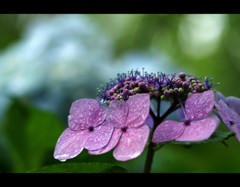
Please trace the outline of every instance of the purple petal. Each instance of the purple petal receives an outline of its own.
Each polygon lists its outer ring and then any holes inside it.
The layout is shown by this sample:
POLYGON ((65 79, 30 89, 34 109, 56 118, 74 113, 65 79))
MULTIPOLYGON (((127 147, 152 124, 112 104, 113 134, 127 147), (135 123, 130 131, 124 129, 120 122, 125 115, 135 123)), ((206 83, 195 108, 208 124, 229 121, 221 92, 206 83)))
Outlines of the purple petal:
POLYGON ((112 125, 117 128, 122 128, 120 127, 125 126, 126 121, 128 113, 129 110, 128 105, 125 101, 118 101, 114 100, 112 101, 111 101, 108 108, 108 112, 106 118, 106 120, 110 122, 111 124, 112 125))
POLYGON ((211 117, 200 120, 191 122, 189 125, 187 125, 182 135, 175 140, 177 141, 201 141, 209 138, 216 129, 217 125, 217 121, 213 118, 211 117))
POLYGON ((215 105, 218 110, 221 117, 223 121, 230 130, 236 133, 236 137, 240 143, 240 118, 238 114, 234 111, 229 108, 224 102, 225 101, 220 100, 217 105, 216 103, 215 105))
POLYGON ((147 118, 144 123, 145 124, 151 128, 153 128, 154 122, 150 114, 149 114, 147 118))
POLYGON ((182 109, 180 107, 177 111, 177 115, 179 119, 179 120, 184 121, 185 117, 182 109))
POLYGON ((226 101, 229 107, 239 115, 240 115, 240 99, 236 97, 232 96, 230 96, 226 98, 226 101))
POLYGON ((112 135, 114 128, 109 122, 105 122, 100 125, 96 127, 95 127, 93 131, 88 131, 88 132, 87 136, 85 140, 84 147, 85 148, 89 150, 96 150, 102 148, 107 145, 112 135))
POLYGON ((129 128, 123 133, 121 138, 114 150, 113 155, 114 156, 116 160, 122 161, 126 161, 138 157, 143 151, 147 142, 149 134, 149 128, 147 125, 143 125, 135 128, 129 128))
POLYGON ((224 100, 222 101, 226 103, 227 102, 225 97, 222 93, 218 92, 216 92, 216 96, 217 104, 220 100, 224 100))
POLYGON ((128 115, 127 119, 126 126, 131 127, 137 127, 143 124, 147 117, 149 113, 150 107, 150 95, 148 94, 137 94, 139 95, 130 96, 127 102, 129 108, 128 115))
POLYGON ((188 120, 195 120, 202 119, 208 116, 211 112, 214 106, 214 92, 210 90, 209 90, 202 93, 198 93, 192 94, 188 97, 185 103, 186 116, 188 120))
POLYGON ((105 153, 109 151, 115 147, 118 142, 120 137, 122 133, 122 130, 121 129, 117 129, 115 128, 113 132, 110 140, 107 145, 100 149, 96 150, 89 150, 88 153, 93 155, 97 155, 105 153))
POLYGON ((86 130, 78 131, 74 131, 69 128, 65 129, 57 141, 54 153, 54 158, 59 160, 62 161, 76 157, 79 153, 80 154, 83 149, 83 144, 84 144, 87 132, 86 130))
POLYGON ((72 103, 71 109, 70 110, 70 114, 68 117, 68 121, 69 127, 73 130, 81 130, 85 129, 89 126, 96 126, 102 123, 105 119, 107 110, 105 107, 101 107, 99 104, 99 102, 93 99, 81 99, 72 103))
POLYGON ((157 143, 169 141, 175 140, 177 138, 182 134, 185 128, 185 127, 184 123, 170 120, 167 120, 162 123, 158 125, 153 134, 152 142, 157 143))

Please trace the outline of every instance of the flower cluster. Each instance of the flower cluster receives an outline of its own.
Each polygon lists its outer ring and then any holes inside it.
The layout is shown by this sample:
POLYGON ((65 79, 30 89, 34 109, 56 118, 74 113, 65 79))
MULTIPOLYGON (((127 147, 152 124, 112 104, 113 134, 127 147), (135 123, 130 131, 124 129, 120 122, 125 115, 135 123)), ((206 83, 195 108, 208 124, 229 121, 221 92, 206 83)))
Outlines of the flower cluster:
POLYGON ((57 142, 54 153, 54 158, 63 161, 74 157, 81 153, 84 148, 88 150, 90 154, 98 155, 109 151, 114 148, 113 156, 118 160, 123 161, 135 158, 141 154, 144 149, 148 139, 149 133, 149 127, 144 124, 149 112, 150 104, 150 98, 148 94, 141 94, 130 97, 126 102, 115 101, 111 102, 108 109, 102 106, 94 99, 81 99, 74 102, 71 107, 68 122, 69 127, 62 133, 57 142))
POLYGON ((130 96, 135 95, 141 93, 148 93, 152 98, 156 98, 160 96, 161 99, 167 98, 171 96, 174 97, 178 95, 183 98, 187 96, 192 93, 201 93, 204 91, 209 90, 213 87, 213 83, 211 78, 205 76, 205 80, 203 82, 198 78, 193 76, 187 75, 183 72, 179 73, 177 77, 176 74, 171 74, 171 75, 160 72, 156 74, 152 73, 148 74, 143 68, 142 73, 137 70, 133 71, 133 70, 127 73, 118 74, 116 79, 109 81, 106 85, 99 88, 97 93, 100 98, 102 98, 102 103, 108 103, 113 100, 127 100, 130 96))
POLYGON ((151 141, 149 145, 169 141, 200 141, 208 139, 216 129, 218 125, 218 120, 214 117, 208 117, 213 112, 225 123, 230 130, 236 133, 236 137, 240 142, 240 115, 239 111, 240 103, 240 99, 233 97, 229 97, 225 98, 221 93, 216 92, 217 102, 214 99, 214 91, 210 90, 214 87, 212 80, 207 77, 203 82, 198 78, 183 73, 168 75, 161 73, 153 74, 149 74, 143 71, 142 74, 138 71, 132 71, 127 74, 119 74, 117 79, 106 84, 98 93, 104 103, 108 103, 108 107, 101 106, 101 103, 93 99, 79 99, 72 104, 68 118, 68 128, 62 133, 57 142, 54 153, 54 158, 63 161, 75 157, 82 152, 83 149, 87 149, 89 154, 95 155, 102 154, 114 149, 113 154, 114 158, 120 161, 126 161, 137 157, 143 152, 151 132, 151 141), (150 106, 150 98, 158 98, 158 109, 160 106, 160 98, 168 100, 171 96, 172 105, 161 117, 159 111, 155 115, 150 106), (179 121, 168 120, 164 121, 166 117, 179 108, 183 112, 179 121))

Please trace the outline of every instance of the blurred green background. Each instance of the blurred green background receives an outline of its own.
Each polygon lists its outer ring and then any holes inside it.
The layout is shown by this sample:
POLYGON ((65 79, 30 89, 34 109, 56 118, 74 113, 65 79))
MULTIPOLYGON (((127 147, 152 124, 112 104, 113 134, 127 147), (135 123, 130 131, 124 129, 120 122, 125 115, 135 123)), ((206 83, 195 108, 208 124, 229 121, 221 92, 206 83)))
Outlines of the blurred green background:
MULTIPOLYGON (((240 73, 240 15, 214 14, 95 14, 56 14, 36 14, 0 14, 0 172, 27 172, 41 167, 61 163, 53 159, 53 153, 56 142, 61 133, 67 126, 67 116, 72 102, 81 98, 96 98, 96 88, 103 84, 111 78, 115 78, 116 74, 126 72, 131 69, 142 68, 149 72, 161 71, 167 73, 177 73, 182 71, 203 78, 207 76, 213 77, 213 82, 221 84, 213 89, 218 90, 226 96, 232 95, 240 98, 240 88, 237 83, 240 73)), ((218 143, 195 145, 190 148, 186 148, 178 145, 166 145, 160 150, 156 152, 151 172, 240 172, 240 143, 233 137, 226 141, 228 147, 218 143)), ((116 161, 113 157, 111 152, 97 156, 90 156, 85 149, 79 156, 65 162, 109 162, 125 168, 130 172, 142 172, 146 155, 146 150, 138 158, 125 162, 116 161)), ((220 123, 218 130, 228 131, 224 124, 220 123)))

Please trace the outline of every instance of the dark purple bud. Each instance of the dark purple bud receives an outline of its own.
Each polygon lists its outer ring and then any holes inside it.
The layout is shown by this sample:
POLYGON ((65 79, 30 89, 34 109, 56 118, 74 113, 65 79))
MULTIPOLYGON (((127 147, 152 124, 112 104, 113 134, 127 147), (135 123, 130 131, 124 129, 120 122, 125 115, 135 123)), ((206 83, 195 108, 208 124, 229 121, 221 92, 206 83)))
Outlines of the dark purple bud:
POLYGON ((187 76, 186 75, 184 72, 180 72, 179 75, 180 78, 183 79, 187 76))
POLYGON ((146 85, 146 83, 144 82, 139 82, 138 85, 140 88, 144 88, 146 85))
POLYGON ((138 84, 139 81, 134 81, 129 84, 134 88, 139 85, 138 84))
POLYGON ((137 91, 133 89, 134 90, 129 90, 129 92, 132 96, 133 95, 137 93, 137 91))
POLYGON ((115 96, 111 96, 111 100, 115 100, 116 97, 115 96))
POLYGON ((164 96, 169 96, 170 92, 169 90, 166 90, 163 92, 164 96))
POLYGON ((124 87, 124 89, 128 89, 129 88, 129 84, 125 84, 124 87))
POLYGON ((128 93, 129 90, 128 89, 124 89, 124 91, 122 92, 128 93))
POLYGON ((117 90, 119 87, 118 83, 117 85, 115 85, 112 89, 114 92, 117 91, 117 90))
POLYGON ((200 91, 200 88, 197 84, 194 88, 194 90, 198 91, 196 92, 200 91))
POLYGON ((146 85, 145 86, 144 91, 149 92, 150 90, 150 86, 146 85))
POLYGON ((190 82, 186 81, 182 83, 183 88, 185 89, 189 88, 189 83, 190 82))
POLYGON ((195 77, 191 77, 190 76, 189 81, 196 80, 196 78, 195 77))
POLYGON ((177 84, 179 87, 182 86, 183 81, 179 80, 178 79, 177 84))
POLYGON ((111 89, 112 90, 107 91, 106 94, 108 95, 112 95, 116 92, 115 91, 111 89))
POLYGON ((123 85, 128 85, 130 83, 128 82, 124 82, 123 85))
POLYGON ((201 83, 201 81, 200 80, 196 80, 197 83, 201 83))

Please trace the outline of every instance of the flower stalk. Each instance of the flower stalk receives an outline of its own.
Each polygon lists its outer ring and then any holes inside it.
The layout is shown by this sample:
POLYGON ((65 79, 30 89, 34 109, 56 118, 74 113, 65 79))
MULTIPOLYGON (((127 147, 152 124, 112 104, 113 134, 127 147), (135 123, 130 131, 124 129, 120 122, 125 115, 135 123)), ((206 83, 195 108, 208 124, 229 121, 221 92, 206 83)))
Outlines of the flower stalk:
MULTIPOLYGON (((167 111, 161 116, 160 115, 160 107, 161 101, 159 96, 158 100, 157 113, 157 117, 152 110, 151 108, 149 113, 153 119, 154 123, 154 125, 152 131, 151 131, 149 136, 150 140, 152 139, 153 133, 158 125, 161 124, 166 117, 174 111, 179 108, 177 105, 178 103, 176 99, 175 99, 173 103, 167 111)), ((151 141, 148 146, 148 150, 146 159, 144 169, 144 173, 150 173, 154 155, 156 149, 153 148, 157 145, 151 141)), ((158 148, 158 150, 164 145, 163 143, 162 146, 158 148)))

